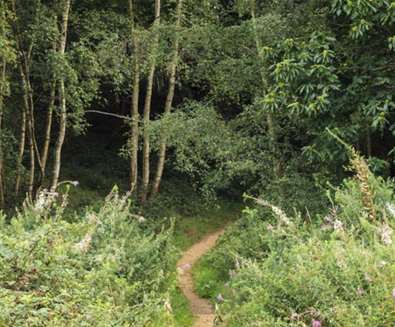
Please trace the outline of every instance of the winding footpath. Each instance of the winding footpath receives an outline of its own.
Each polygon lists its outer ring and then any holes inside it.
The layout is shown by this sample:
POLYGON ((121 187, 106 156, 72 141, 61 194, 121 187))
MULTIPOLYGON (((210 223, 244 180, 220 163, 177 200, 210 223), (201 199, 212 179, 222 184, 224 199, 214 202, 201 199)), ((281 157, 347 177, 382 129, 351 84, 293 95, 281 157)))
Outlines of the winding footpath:
POLYGON ((177 265, 179 274, 178 273, 179 285, 189 303, 191 311, 196 318, 193 327, 214 327, 214 322, 215 314, 212 306, 208 300, 201 298, 195 293, 193 279, 191 271, 194 264, 206 253, 215 246, 217 240, 224 232, 223 228, 218 231, 208 235, 185 252, 183 256, 179 261, 177 265))

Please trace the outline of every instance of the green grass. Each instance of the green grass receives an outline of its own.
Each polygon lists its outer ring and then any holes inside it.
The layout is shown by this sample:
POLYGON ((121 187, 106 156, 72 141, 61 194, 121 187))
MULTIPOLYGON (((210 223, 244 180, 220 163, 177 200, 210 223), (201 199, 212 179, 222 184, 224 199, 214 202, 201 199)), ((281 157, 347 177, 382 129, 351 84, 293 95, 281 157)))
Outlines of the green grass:
POLYGON ((195 290, 199 296, 205 298, 210 299, 214 299, 219 294, 223 294, 225 281, 222 277, 217 270, 207 264, 207 261, 201 260, 193 268, 192 272, 195 285, 195 290))
POLYGON ((175 325, 178 327, 185 327, 192 326, 192 325, 194 318, 189 308, 188 302, 181 290, 180 290, 177 286, 173 292, 172 291, 171 298, 171 302, 173 310, 174 316, 175 325))
MULTIPOLYGON (((186 215, 174 212, 172 216, 176 218, 175 223, 174 240, 177 247, 184 250, 200 240, 206 235, 219 229, 231 223, 240 217, 242 207, 241 203, 227 201, 225 200, 218 200, 215 205, 206 204, 205 208, 186 215)), ((220 281, 219 276, 216 276, 216 271, 207 266, 198 265, 193 271, 194 277, 197 285, 201 285, 201 289, 197 289, 199 295, 203 297, 213 298, 221 292, 224 282, 220 281)), ((189 309, 187 301, 181 291, 177 288, 177 292, 172 297, 172 304, 175 316, 176 326, 182 327, 191 326, 193 321, 192 315, 189 309)))
POLYGON ((224 200, 218 200, 215 205, 207 205, 204 210, 188 215, 183 216, 175 212, 173 217, 176 217, 174 237, 176 246, 183 250, 191 246, 200 240, 206 235, 215 231, 229 224, 239 218, 241 210, 241 204, 236 202, 231 202, 224 200))
MULTIPOLYGON (((187 214, 184 212, 178 212, 175 208, 171 216, 175 218, 174 235, 174 241, 177 247, 181 250, 185 250, 200 240, 206 235, 219 229, 235 221, 240 215, 242 206, 240 203, 223 200, 217 200, 215 204, 206 204, 203 208, 187 214)), ((183 327, 192 326, 193 317, 189 309, 188 303, 181 291, 177 288, 171 298, 175 321, 177 327, 183 327)), ((205 270, 201 270, 202 276, 194 276, 200 280, 205 279, 209 280, 210 276, 205 274, 216 273, 207 266, 205 270)), ((210 289, 213 297, 217 294, 215 285, 210 285, 210 289)), ((199 291, 199 294, 205 293, 199 291)), ((222 283, 217 285, 224 285, 222 283)))
MULTIPOLYGON (((207 258, 207 254, 196 263, 192 270, 195 290, 199 296, 208 299, 214 300, 219 294, 223 294, 227 292, 225 285, 229 276, 226 276, 215 267, 211 263, 207 258)), ((220 216, 223 220, 219 217, 218 221, 221 226, 227 225, 233 222, 240 217, 243 206, 242 204, 226 203, 221 212, 220 216), (228 219, 225 217, 231 217, 228 219)), ((204 230, 205 227, 215 229, 214 227, 216 224, 205 226, 205 220, 204 219, 196 224, 204 230)), ((182 236, 180 236, 181 242, 184 241, 182 236)), ((185 224, 185 220, 180 222, 185 224)))

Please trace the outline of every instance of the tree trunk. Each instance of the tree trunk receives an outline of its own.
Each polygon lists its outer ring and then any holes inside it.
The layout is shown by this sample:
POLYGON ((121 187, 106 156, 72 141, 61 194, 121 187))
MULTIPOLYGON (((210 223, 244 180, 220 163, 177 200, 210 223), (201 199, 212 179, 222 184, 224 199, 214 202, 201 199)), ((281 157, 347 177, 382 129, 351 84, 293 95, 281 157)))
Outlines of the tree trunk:
MULTIPOLYGON (((30 75, 30 68, 28 64, 28 61, 26 60, 25 68, 26 74, 25 72, 29 104, 29 115, 30 121, 29 119, 31 129, 30 134, 31 139, 32 139, 35 162, 36 160, 40 169, 41 176, 43 176, 43 170, 41 162, 40 153, 37 142, 36 138, 35 125, 35 113, 34 109, 35 107, 33 95, 33 89, 31 84, 30 75)), ((33 192, 30 196, 34 196, 34 195, 36 188, 35 178, 33 176, 33 189, 32 187, 33 192)))
POLYGON ((23 156, 25 151, 26 137, 26 110, 25 105, 22 110, 21 123, 20 125, 21 127, 20 131, 19 144, 18 154, 16 164, 17 168, 16 173, 15 192, 15 196, 18 197, 20 189, 21 182, 22 176, 21 177, 22 171, 22 166, 23 156))
POLYGON ((56 82, 52 82, 50 92, 50 99, 48 107, 47 115, 46 120, 46 126, 43 146, 41 154, 41 170, 42 168, 40 187, 44 181, 46 174, 46 169, 51 138, 52 125, 53 117, 53 113, 55 104, 56 88, 56 82))
POLYGON ((132 95, 131 114, 132 120, 131 124, 130 149, 131 153, 130 156, 130 192, 137 192, 138 170, 138 156, 139 134, 139 105, 140 83, 140 74, 139 51, 139 41, 137 31, 135 30, 134 17, 133 1, 129 0, 129 6, 130 16, 132 28, 132 40, 134 51, 133 66, 134 64, 133 75, 133 81, 132 85, 133 91, 132 95))
POLYGON ((5 196, 4 173, 4 161, 3 140, 3 130, 2 126, 3 126, 4 104, 5 89, 6 77, 6 61, 7 60, 3 59, 1 69, 0 102, 0 205, 3 209, 4 208, 5 200, 5 196))
MULTIPOLYGON (((16 184, 16 196, 19 192, 20 182, 21 177, 20 174, 20 169, 22 161, 25 144, 25 138, 28 134, 30 161, 30 169, 28 183, 28 195, 31 199, 34 195, 35 166, 37 146, 36 148, 34 129, 34 107, 33 92, 30 81, 30 62, 33 46, 32 42, 27 49, 23 49, 21 40, 19 27, 16 22, 14 26, 14 31, 16 42, 16 47, 18 51, 18 66, 20 73, 22 86, 24 107, 22 115, 22 121, 23 125, 21 129, 21 140, 18 158, 18 168, 16 184), (28 132, 26 135, 26 127, 28 132)), ((13 12, 16 16, 16 2, 13 0, 11 4, 13 12)))
POLYGON ((31 90, 29 89, 28 76, 29 72, 25 69, 25 65, 23 62, 19 62, 19 66, 21 78, 23 94, 24 110, 26 117, 26 122, 28 141, 30 161, 30 168, 28 182, 28 195, 32 200, 34 193, 35 167, 35 153, 34 142, 33 125, 33 121, 32 108, 30 107, 31 103, 29 99, 31 90))
POLYGON ((147 198, 150 179, 150 143, 148 127, 149 127, 151 110, 153 88, 153 84, 156 67, 156 52, 158 47, 159 37, 159 31, 156 29, 160 26, 161 4, 161 0, 155 0, 155 16, 154 29, 155 35, 152 46, 152 55, 148 78, 147 81, 147 89, 146 93, 144 110, 143 123, 144 132, 143 153, 143 175, 141 197, 141 203, 145 202, 147 198))
POLYGON ((27 114, 27 119, 28 139, 29 145, 30 165, 30 169, 28 183, 28 194, 31 199, 33 199, 34 195, 34 191, 35 171, 35 159, 34 138, 33 130, 32 117, 32 112, 30 109, 27 114))
MULTIPOLYGON (((66 96, 65 87, 65 81, 63 77, 59 81, 60 112, 59 123, 59 133, 58 138, 56 143, 54 159, 53 175, 51 185, 51 191, 54 192, 57 187, 59 179, 61 166, 61 160, 62 150, 66 134, 67 118, 66 96)), ((64 5, 62 17, 61 32, 60 42, 59 47, 59 54, 64 56, 66 48, 68 27, 69 14, 71 5, 71 0, 64 0, 64 5)))
MULTIPOLYGON (((175 92, 177 67, 179 52, 179 29, 181 25, 182 10, 183 0, 179 0, 177 8, 176 33, 174 43, 173 57, 170 64, 169 81, 169 87, 167 96, 165 104, 164 114, 168 114, 171 110, 173 103, 174 96, 175 92)), ((162 178, 164 170, 166 158, 167 142, 166 135, 162 135, 161 138, 158 160, 155 178, 153 183, 151 196, 155 196, 159 191, 162 178)))
MULTIPOLYGON (((46 175, 46 170, 51 139, 52 126, 53 120, 53 113, 55 106, 56 89, 57 83, 54 77, 50 85, 50 95, 47 113, 46 121, 46 125, 43 146, 40 158, 41 158, 41 177, 40 188, 44 182, 46 175)), ((55 53, 57 50, 57 45, 55 41, 52 48, 55 53)))

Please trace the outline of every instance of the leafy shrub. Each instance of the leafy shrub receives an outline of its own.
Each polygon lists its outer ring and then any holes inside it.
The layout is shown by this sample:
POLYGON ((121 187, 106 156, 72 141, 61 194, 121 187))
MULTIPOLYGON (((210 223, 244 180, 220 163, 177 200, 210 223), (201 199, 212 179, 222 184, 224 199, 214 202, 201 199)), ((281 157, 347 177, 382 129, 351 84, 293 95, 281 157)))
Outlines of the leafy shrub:
POLYGON ((355 178, 346 180, 335 192, 329 212, 318 216, 314 219, 296 214, 291 218, 279 208, 264 200, 256 199, 259 208, 245 210, 243 219, 227 232, 220 241, 216 249, 203 258, 195 274, 197 278, 197 289, 202 295, 214 298, 221 292, 225 300, 218 310, 218 315, 231 326, 393 326, 395 322, 395 245, 393 231, 395 224, 393 183, 373 176, 361 158, 356 158, 353 165, 357 173, 355 178))
POLYGON ((230 287, 232 291, 229 302, 224 305, 225 309, 229 314, 230 326, 258 326, 255 322, 260 321, 259 326, 297 326, 310 325, 313 320, 319 321, 325 326, 392 326, 395 320, 394 303, 392 291, 395 280, 394 259, 395 246, 378 245, 374 248, 366 247, 352 238, 345 240, 332 239, 326 243, 316 237, 307 242, 296 244, 283 253, 273 252, 264 262, 244 261, 240 269, 232 280, 230 287))
POLYGON ((172 317, 169 312, 169 293, 173 286, 173 280, 170 276, 174 262, 170 230, 155 234, 144 226, 143 220, 134 217, 130 212, 130 204, 127 197, 119 197, 115 191, 106 199, 105 203, 98 213, 88 210, 83 218, 72 224, 61 219, 64 205, 60 204, 56 205, 50 204, 53 199, 49 195, 33 204, 29 204, 7 225, 3 216, 0 228, 0 326, 171 326, 172 317))

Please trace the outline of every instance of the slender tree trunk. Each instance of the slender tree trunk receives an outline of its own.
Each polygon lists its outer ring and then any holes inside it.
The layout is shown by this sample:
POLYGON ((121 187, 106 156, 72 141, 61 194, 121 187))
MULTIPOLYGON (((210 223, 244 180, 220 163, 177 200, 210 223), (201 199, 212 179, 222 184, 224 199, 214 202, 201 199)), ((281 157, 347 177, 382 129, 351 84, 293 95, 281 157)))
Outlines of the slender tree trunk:
POLYGON ((159 39, 159 33, 158 28, 160 24, 161 6, 161 0, 155 0, 155 16, 154 29, 155 35, 152 46, 152 55, 148 78, 147 83, 147 89, 146 93, 144 110, 143 123, 144 130, 143 155, 143 175, 141 197, 141 202, 143 203, 147 200, 148 190, 150 179, 150 146, 149 131, 148 129, 150 121, 153 88, 153 84, 156 67, 156 53, 158 45, 159 39))
MULTIPOLYGON (((23 49, 20 37, 20 31, 17 22, 14 26, 14 31, 16 42, 16 47, 18 51, 18 65, 20 72, 23 94, 24 110, 23 108, 22 119, 23 125, 21 131, 21 136, 20 151, 18 157, 18 170, 16 184, 16 196, 19 192, 20 182, 21 177, 20 174, 20 170, 25 144, 24 145, 26 135, 28 136, 30 160, 30 169, 28 183, 28 195, 31 199, 34 194, 34 190, 36 151, 37 150, 35 141, 34 126, 34 107, 33 92, 30 81, 30 60, 33 47, 32 42, 27 49, 28 50, 23 49)), ((16 16, 16 1, 14 0, 11 2, 12 10, 16 16)))
MULTIPOLYGON (((140 69, 137 57, 134 67, 133 89, 132 102, 131 115, 132 119, 131 126, 131 149, 130 172, 130 190, 133 192, 137 192, 138 178, 138 159, 139 137, 139 118, 140 120, 139 111, 139 105, 140 83, 140 69)), ((138 40, 136 40, 134 45, 138 47, 138 40)), ((138 49, 135 47, 136 51, 138 49)))
MULTIPOLYGON (((55 108, 56 86, 58 86, 54 77, 50 85, 50 94, 48 107, 46 119, 46 124, 44 137, 44 141, 42 151, 40 156, 41 166, 41 175, 40 188, 45 180, 46 174, 46 170, 51 139, 52 126, 53 122, 53 112, 55 108)), ((55 53, 57 50, 57 45, 55 41, 52 48, 55 53)))
MULTIPOLYGON (((268 129, 268 133, 270 142, 270 146, 272 154, 275 157, 273 162, 274 166, 273 169, 275 178, 279 178, 281 173, 281 166, 280 162, 276 156, 278 152, 276 142, 277 144, 277 140, 276 125, 272 113, 268 112, 266 115, 266 121, 268 129)), ((261 42, 259 36, 256 18, 256 1, 253 1, 251 5, 251 14, 255 41, 259 60, 263 65, 264 59, 261 52, 262 47, 261 42)), ((265 74, 261 67, 260 72, 262 83, 262 88, 265 88, 267 85, 265 74)))
POLYGON ((4 174, 4 162, 3 139, 3 126, 4 104, 5 89, 6 77, 6 61, 4 58, 2 64, 1 68, 0 97, 0 205, 3 209, 5 202, 5 195, 4 174))
MULTIPOLYGON (((17 166, 16 178, 15 187, 15 196, 18 198, 22 179, 22 166, 23 158, 25 150, 27 133, 27 124, 29 107, 29 103, 28 101, 24 75, 23 68, 24 63, 26 63, 26 56, 24 52, 21 47, 20 33, 18 24, 15 22, 13 25, 13 30, 16 41, 16 46, 18 53, 18 67, 20 71, 21 80, 22 84, 23 98, 23 102, 21 120, 21 125, 19 145, 18 155, 16 164, 17 166)), ((17 16, 16 7, 16 1, 12 0, 11 3, 12 10, 14 15, 17 16)))
POLYGON ((17 169, 16 173, 15 192, 15 196, 18 197, 20 189, 21 182, 22 176, 21 177, 22 171, 22 166, 23 156, 25 151, 26 137, 26 110, 25 105, 22 110, 21 117, 19 144, 18 154, 16 163, 17 169))
POLYGON ((30 169, 28 183, 28 194, 31 199, 34 197, 34 192, 35 170, 35 159, 34 138, 33 130, 32 117, 32 113, 30 109, 28 112, 27 118, 28 138, 29 145, 30 165, 30 169))
POLYGON ((138 169, 138 156, 139 134, 139 105, 140 83, 140 74, 139 51, 139 41, 137 32, 135 28, 134 19, 134 12, 133 1, 129 0, 129 6, 130 16, 132 28, 132 41, 134 50, 133 67, 134 65, 133 74, 133 81, 132 85, 133 91, 132 95, 131 112, 132 121, 131 124, 130 148, 131 153, 130 164, 130 191, 137 193, 138 169))
MULTIPOLYGON (((61 166, 61 160, 62 150, 66 134, 67 118, 66 96, 65 87, 65 81, 62 77, 59 82, 60 112, 59 129, 59 133, 55 148, 54 163, 53 174, 51 186, 51 191, 55 191, 57 187, 59 179, 61 166)), ((68 27, 69 15, 71 4, 71 0, 64 0, 64 7, 62 16, 61 35, 59 49, 59 54, 63 56, 65 53, 66 48, 68 27)))
MULTIPOLYGON (((28 94, 29 103, 30 125, 31 130, 30 133, 32 139, 34 154, 35 152, 35 159, 37 162, 40 169, 41 176, 43 176, 43 170, 41 162, 40 153, 37 142, 36 138, 35 123, 35 111, 34 109, 35 107, 33 95, 33 89, 31 84, 30 75, 30 68, 27 62, 27 60, 25 65, 26 69, 26 82, 28 94)), ((35 190, 36 186, 35 182, 33 177, 33 190, 35 190)))
POLYGON ((35 151, 34 144, 33 123, 32 108, 30 107, 31 103, 29 99, 30 95, 29 85, 27 81, 28 79, 28 71, 25 70, 25 66, 23 62, 19 62, 19 66, 23 93, 24 111, 26 114, 26 126, 27 130, 28 142, 30 161, 30 168, 28 182, 28 196, 33 199, 34 191, 35 169, 35 151))
POLYGON ((53 117, 53 113, 55 104, 56 88, 56 82, 52 82, 50 92, 50 99, 47 112, 46 123, 45 133, 43 146, 41 154, 41 169, 42 169, 41 184, 43 183, 46 175, 46 169, 51 138, 52 125, 53 117))
MULTIPOLYGON (((176 80, 177 67, 179 54, 179 30, 181 26, 182 8, 183 4, 183 0, 179 0, 177 7, 176 32, 174 43, 173 57, 170 64, 169 81, 169 87, 165 105, 164 113, 167 114, 171 111, 172 106, 175 92, 176 80)), ((151 196, 155 196, 159 191, 162 178, 164 170, 166 158, 167 142, 166 135, 162 135, 161 138, 158 160, 155 178, 153 183, 151 196)))
POLYGON ((30 72, 26 61, 20 65, 20 71, 23 91, 24 111, 26 115, 25 119, 27 132, 29 152, 30 164, 29 176, 28 181, 28 195, 31 199, 34 197, 35 187, 36 161, 36 157, 39 161, 38 154, 38 150, 37 145, 35 139, 34 105, 33 98, 33 91, 31 87, 30 80, 30 72))

